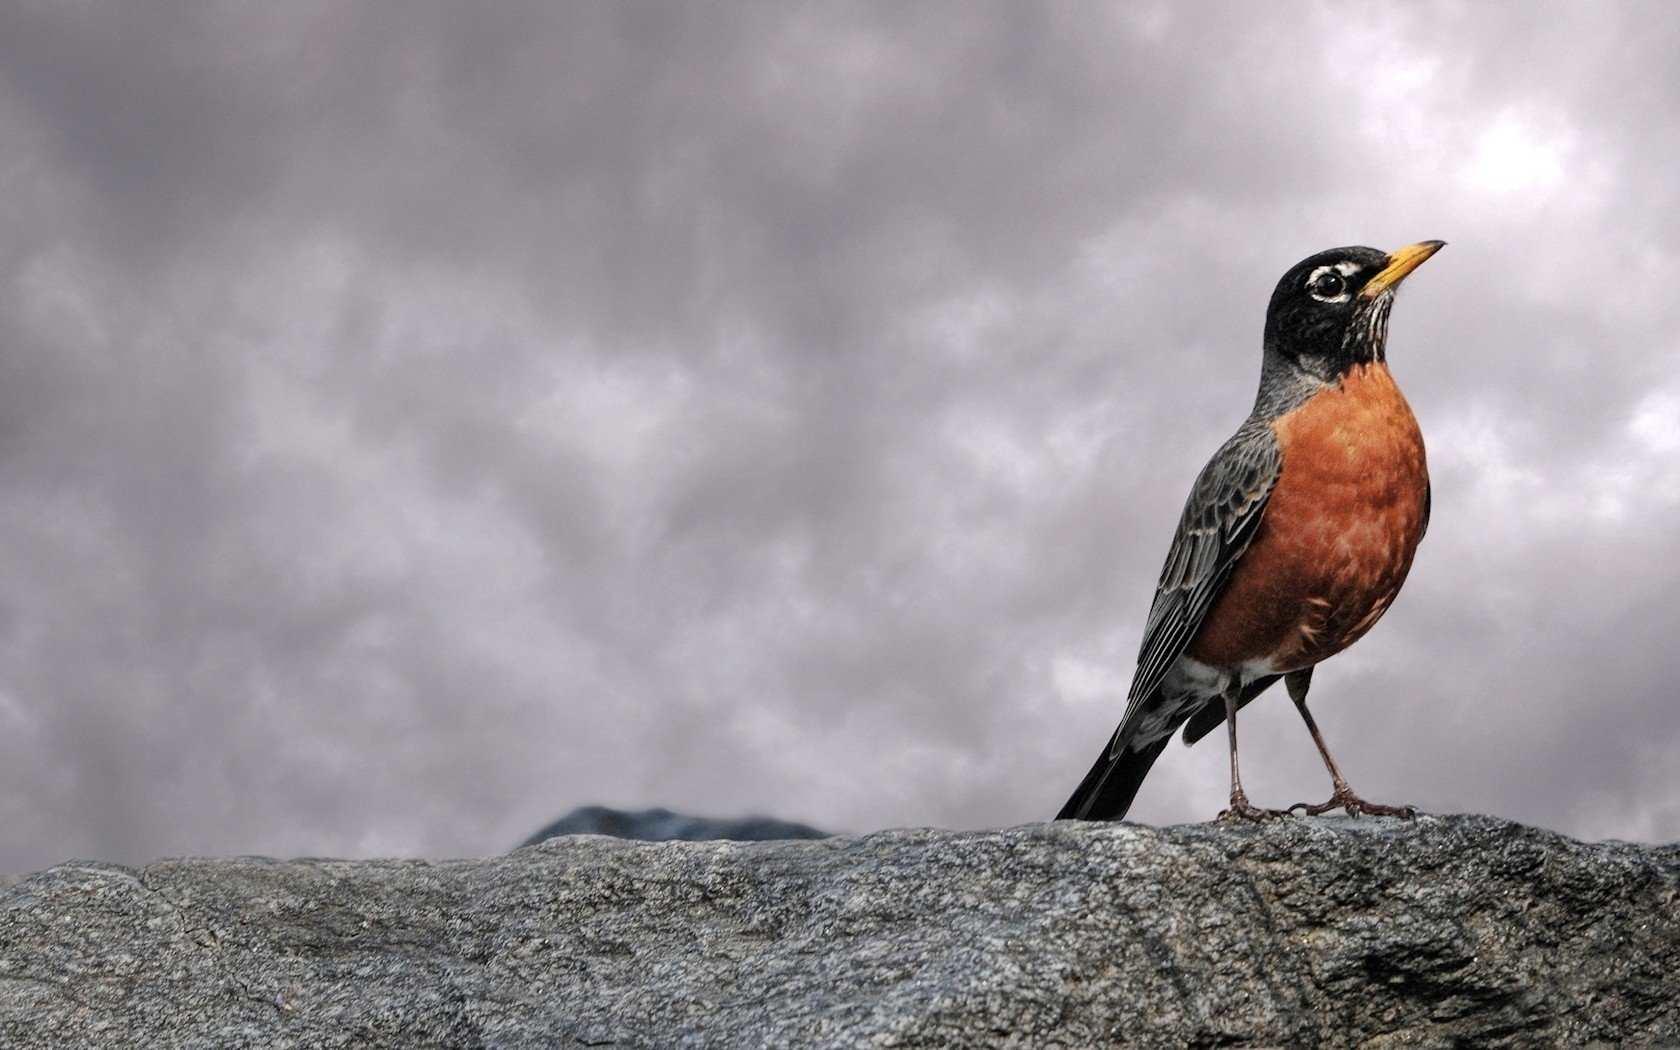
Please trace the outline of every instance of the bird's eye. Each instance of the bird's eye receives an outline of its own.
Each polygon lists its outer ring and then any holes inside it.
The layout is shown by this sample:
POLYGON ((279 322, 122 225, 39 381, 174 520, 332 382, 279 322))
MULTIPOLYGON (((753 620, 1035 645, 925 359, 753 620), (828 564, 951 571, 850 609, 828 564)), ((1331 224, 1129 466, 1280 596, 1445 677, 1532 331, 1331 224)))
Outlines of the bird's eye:
POLYGON ((1346 283, 1344 277, 1333 271, 1326 271, 1318 274, 1310 283, 1309 288, 1312 294, 1317 298, 1326 300, 1338 298, 1343 295, 1346 289, 1346 283))

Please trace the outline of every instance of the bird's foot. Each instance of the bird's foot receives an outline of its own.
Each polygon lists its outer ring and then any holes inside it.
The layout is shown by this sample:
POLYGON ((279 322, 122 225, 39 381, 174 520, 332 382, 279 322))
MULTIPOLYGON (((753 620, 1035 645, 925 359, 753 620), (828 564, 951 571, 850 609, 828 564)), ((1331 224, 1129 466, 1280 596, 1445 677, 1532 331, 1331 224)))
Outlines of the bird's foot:
POLYGON ((1217 815, 1216 822, 1245 821, 1257 823, 1291 816, 1290 810, 1267 809, 1253 806, 1243 794, 1235 794, 1230 801, 1230 807, 1217 815))
POLYGON ((1290 813, 1300 809, 1306 816, 1316 816, 1335 809, 1342 809, 1351 817, 1357 818, 1363 815, 1396 817, 1408 820, 1416 819, 1417 810, 1410 805, 1394 806, 1369 802, 1355 795, 1344 786, 1337 788, 1331 798, 1324 803, 1316 805, 1298 803, 1290 807, 1290 813))

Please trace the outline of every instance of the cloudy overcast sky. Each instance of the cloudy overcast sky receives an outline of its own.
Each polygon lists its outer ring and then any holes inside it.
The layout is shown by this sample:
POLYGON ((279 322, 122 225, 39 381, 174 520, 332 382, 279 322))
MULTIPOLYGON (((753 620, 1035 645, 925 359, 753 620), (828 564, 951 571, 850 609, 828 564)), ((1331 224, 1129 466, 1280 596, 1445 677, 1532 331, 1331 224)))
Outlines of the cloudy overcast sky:
MULTIPOLYGON (((1317 674, 1314 709, 1353 786, 1373 799, 1503 815, 1587 838, 1680 839, 1680 8, 1670 5, 859 4, 46 3, 0 9, 0 873, 81 857, 134 863, 177 854, 466 855, 499 852, 578 803, 785 816, 848 832, 900 825, 1002 826, 1051 816, 1116 723, 1158 569, 1190 480, 1251 406, 1266 296, 1287 266, 1330 245, 1450 242, 1409 281, 1393 316, 1389 357, 1430 442, 1434 519, 1406 590, 1379 628, 1317 674)), ((1246 782, 1261 805, 1322 799, 1329 784, 1282 691, 1243 719, 1246 782)), ((1219 736, 1163 757, 1132 814, 1154 824, 1211 818, 1228 790, 1219 736)))

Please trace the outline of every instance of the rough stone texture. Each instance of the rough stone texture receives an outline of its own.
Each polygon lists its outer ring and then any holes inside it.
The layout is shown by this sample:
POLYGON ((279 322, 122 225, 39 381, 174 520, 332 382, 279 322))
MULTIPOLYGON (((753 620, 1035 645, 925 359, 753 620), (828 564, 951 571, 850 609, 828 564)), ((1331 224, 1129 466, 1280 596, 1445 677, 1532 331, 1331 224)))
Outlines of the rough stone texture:
POLYGON ((242 860, 171 860, 136 870, 96 864, 65 864, 0 891, 0 1046, 808 1046, 1379 1045, 1567 1045, 1600 1040, 1680 1044, 1680 847, 1589 845, 1486 817, 1451 817, 1414 822, 1295 820, 1261 827, 1036 825, 982 834, 900 829, 856 839, 762 843, 638 843, 599 837, 562 837, 500 858, 442 863, 242 860))
POLYGON ((715 840, 760 841, 827 838, 830 834, 808 825, 761 816, 752 816, 736 819, 716 819, 676 813, 663 808, 629 811, 600 806, 583 806, 546 826, 521 845, 528 846, 562 835, 597 834, 644 841, 704 841, 715 840))

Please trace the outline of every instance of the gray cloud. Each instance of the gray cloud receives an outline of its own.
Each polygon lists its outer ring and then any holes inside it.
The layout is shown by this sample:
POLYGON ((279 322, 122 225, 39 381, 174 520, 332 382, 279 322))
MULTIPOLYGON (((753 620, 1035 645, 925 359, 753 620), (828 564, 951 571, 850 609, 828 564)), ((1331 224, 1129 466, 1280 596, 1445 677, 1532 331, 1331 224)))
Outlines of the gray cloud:
MULTIPOLYGON (((162 2, 124 12, 41 5, 0 21, 0 743, 0 870, 32 868, 75 854, 135 862, 170 853, 462 854, 498 850, 580 801, 778 814, 858 830, 892 824, 998 825, 1052 814, 1116 720, 1155 574, 1188 483, 1252 398, 1264 298, 1284 267, 1323 246, 1446 238, 1452 246, 1412 280, 1396 314, 1390 355, 1431 440, 1436 516, 1408 589, 1381 628, 1319 674, 1321 722, 1358 788, 1434 808, 1486 810, 1588 836, 1679 836, 1680 723, 1673 716, 1680 453, 1675 185, 1680 21, 1664 5, 1370 7, 1358 21, 1318 8, 899 5, 436 5, 247 7, 162 2)), ((1315 797, 1328 788, 1288 704, 1264 703, 1244 723, 1245 779, 1265 802, 1315 797)), ((1139 798, 1141 820, 1202 820, 1222 805, 1224 757, 1216 741, 1166 759, 1139 798)))

